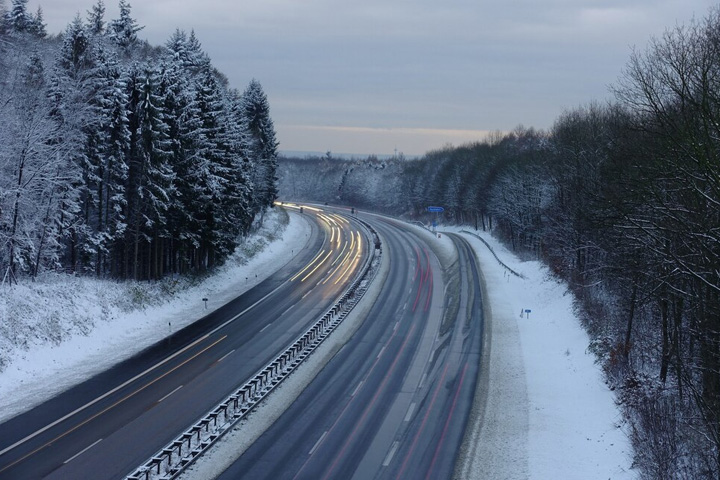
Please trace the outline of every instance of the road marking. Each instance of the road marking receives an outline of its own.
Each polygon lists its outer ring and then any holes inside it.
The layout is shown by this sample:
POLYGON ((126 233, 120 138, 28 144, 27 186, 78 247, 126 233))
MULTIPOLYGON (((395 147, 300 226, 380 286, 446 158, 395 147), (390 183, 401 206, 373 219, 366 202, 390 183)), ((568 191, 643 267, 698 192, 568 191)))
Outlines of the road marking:
POLYGON ((328 432, 329 431, 325 431, 317 441, 309 452, 308 456, 309 455, 313 455, 313 454, 322 442, 326 436, 328 432))
POLYGON ((399 441, 394 441, 391 447, 391 448, 382 464, 383 467, 387 467, 390 463, 396 452, 399 445, 399 441))
POLYGON ((378 354, 376 358, 379 359, 382 355, 383 354, 385 349, 387 345, 385 345, 385 347, 384 345, 378 354))
MULTIPOLYGON (((261 333, 263 332, 272 325, 272 322, 271 322, 261 329, 259 333, 261 333)), ((286 310, 281 316, 284 316, 292 307, 292 306, 286 310)))
POLYGON ((424 384, 427 377, 427 373, 428 372, 424 373, 418 385, 417 391, 422 389, 424 384))
POLYGON ((393 331, 397 330, 398 326, 399 328, 400 322, 401 321, 397 321, 394 326, 393 331))
POLYGON ((418 430, 415 435, 411 445, 407 452, 398 474, 398 478, 403 478, 403 474, 407 465, 415 450, 418 441, 425 428, 428 419, 432 411, 434 405, 440 392, 444 387, 444 380, 450 365, 447 362, 439 381, 436 386, 429 404, 426 408, 426 412, 420 425, 418 430))
POLYGON ((102 439, 100 439, 95 442, 84 449, 78 453, 66 460, 63 464, 66 464, 78 457, 102 441, 102 439))
POLYGON ((354 391, 352 392, 351 397, 354 397, 357 393, 363 384, 364 382, 364 380, 362 380, 356 387, 354 391))
MULTIPOLYGON (((34 454, 59 440, 97 418, 121 403, 130 398, 163 378, 183 366, 225 339, 228 335, 225 335, 184 361, 148 383, 97 413, 79 423, 65 432, 59 435, 52 440, 44 444, 13 462, 0 469, 0 473, 23 461, 34 454)), ((7 451, 35 436, 41 432, 40 430, 29 436, 3 451, 7 451)))
POLYGON ((72 416, 89 407, 109 396, 150 372, 155 369, 168 362, 175 357, 208 338, 210 334, 208 334, 188 345, 181 350, 170 356, 120 385, 82 406, 59 419, 53 422, 22 439, 10 446, 0 452, 0 456, 27 441, 66 420, 72 416))
POLYGON ((222 361, 235 351, 235 349, 233 349, 218 360, 217 363, 221 362, 222 361))
POLYGON ((166 395, 159 400, 158 401, 157 403, 159 403, 163 401, 169 397, 183 387, 183 385, 181 385, 179 386, 171 392, 166 395))
POLYGON ((412 403, 411 403, 406 414, 405 419, 404 417, 404 422, 409 422, 416 407, 416 403, 414 402, 412 403))

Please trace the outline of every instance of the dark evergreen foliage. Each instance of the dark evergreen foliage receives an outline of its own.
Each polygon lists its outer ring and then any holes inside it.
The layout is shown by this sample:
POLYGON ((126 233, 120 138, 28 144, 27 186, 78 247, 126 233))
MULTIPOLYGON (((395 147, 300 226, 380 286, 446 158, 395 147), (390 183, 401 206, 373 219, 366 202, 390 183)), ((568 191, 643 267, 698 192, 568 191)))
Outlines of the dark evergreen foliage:
POLYGON ((3 13, 4 34, 14 35, 12 43, 1 43, 0 94, 0 121, 5 126, 0 132, 0 264, 4 278, 20 279, 51 269, 123 279, 157 279, 169 274, 201 272, 223 261, 271 201, 254 197, 256 191, 275 192, 274 184, 255 189, 253 180, 267 181, 266 169, 261 175, 254 170, 274 157, 276 144, 266 98, 262 95, 262 139, 270 139, 272 149, 256 149, 244 108, 245 99, 227 87, 227 80, 212 65, 194 33, 175 31, 165 48, 154 49, 137 40, 138 24, 132 17, 129 2, 120 0, 120 18, 105 24, 105 4, 99 0, 88 13, 87 24, 77 15, 58 40, 45 37, 41 11, 29 16, 24 0, 13 0, 12 8, 3 13))

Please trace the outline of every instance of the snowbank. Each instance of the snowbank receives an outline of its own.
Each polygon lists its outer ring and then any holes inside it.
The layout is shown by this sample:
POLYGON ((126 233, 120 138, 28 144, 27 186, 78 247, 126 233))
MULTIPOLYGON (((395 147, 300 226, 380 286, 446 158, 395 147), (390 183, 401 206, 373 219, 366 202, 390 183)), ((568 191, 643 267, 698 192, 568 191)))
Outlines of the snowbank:
POLYGON ((266 216, 265 225, 261 231, 247 239, 230 259, 212 276, 195 285, 183 285, 174 282, 142 283, 127 282, 123 283, 88 278, 48 277, 37 282, 0 289, 0 356, 6 365, 0 375, 0 422, 28 409, 85 380, 162 339, 170 333, 193 322, 259 283, 287 263, 308 242, 310 225, 298 215, 292 213, 286 226, 283 211, 272 211, 266 216), (202 298, 209 298, 206 311, 202 298))
POLYGON ((622 428, 623 421, 592 353, 588 352, 589 338, 574 313, 573 299, 566 286, 551 277, 548 269, 538 261, 522 262, 490 235, 478 232, 495 253, 476 237, 466 234, 478 257, 486 285, 486 295, 491 317, 486 323, 491 338, 489 376, 487 380, 487 404, 471 427, 474 440, 463 471, 463 478, 547 479, 552 478, 581 479, 631 479, 637 476, 630 468, 632 461, 632 447, 622 428), (508 267, 522 276, 510 273, 508 267))

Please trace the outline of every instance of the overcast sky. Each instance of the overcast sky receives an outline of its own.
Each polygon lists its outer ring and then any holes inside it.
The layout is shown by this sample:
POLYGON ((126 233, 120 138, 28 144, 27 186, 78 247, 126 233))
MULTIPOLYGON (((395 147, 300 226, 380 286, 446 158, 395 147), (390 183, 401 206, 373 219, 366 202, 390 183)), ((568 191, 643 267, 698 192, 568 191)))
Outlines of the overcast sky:
MULTIPOLYGON (((394 150, 415 156, 448 143, 456 145, 481 139, 488 130, 511 130, 520 124, 547 130, 562 111, 591 101, 611 98, 607 88, 619 78, 633 47, 644 49, 649 39, 674 26, 705 17, 714 1, 708 0, 200 0, 131 0, 133 18, 146 27, 139 35, 154 44, 164 44, 175 28, 194 30, 215 65, 229 77, 232 86, 243 90, 252 78, 259 80, 268 96, 281 150, 368 154, 391 154, 394 150)), ((30 0, 28 9, 35 11, 41 4, 50 33, 61 32, 79 11, 83 18, 96 0, 30 0)), ((105 0, 108 20, 118 16, 117 0, 105 0)))

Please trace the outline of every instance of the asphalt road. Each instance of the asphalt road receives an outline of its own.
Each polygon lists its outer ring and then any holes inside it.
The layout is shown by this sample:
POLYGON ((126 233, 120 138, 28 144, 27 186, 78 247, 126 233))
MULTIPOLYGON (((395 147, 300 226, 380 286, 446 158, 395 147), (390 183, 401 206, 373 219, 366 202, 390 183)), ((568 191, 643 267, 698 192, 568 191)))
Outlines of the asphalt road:
POLYGON ((383 238, 383 252, 391 259, 391 269, 381 293, 359 330, 315 378, 284 414, 219 478, 223 480, 252 479, 360 479, 389 478, 436 479, 451 478, 472 404, 482 349, 482 309, 477 266, 471 249, 460 237, 452 236, 458 250, 457 260, 446 266, 447 294, 439 261, 427 243, 400 223, 378 217, 367 217, 383 238))
POLYGON ((0 479, 118 479, 128 474, 255 373, 296 338, 330 306, 353 278, 370 247, 357 225, 335 214, 322 213, 306 207, 305 214, 316 219, 308 246, 296 259, 253 289, 215 312, 128 360, 39 406, 0 425, 0 479))

